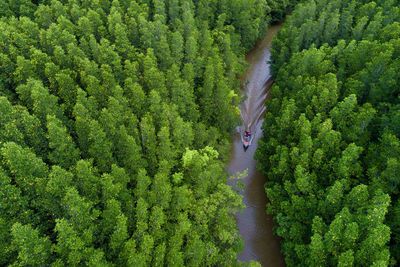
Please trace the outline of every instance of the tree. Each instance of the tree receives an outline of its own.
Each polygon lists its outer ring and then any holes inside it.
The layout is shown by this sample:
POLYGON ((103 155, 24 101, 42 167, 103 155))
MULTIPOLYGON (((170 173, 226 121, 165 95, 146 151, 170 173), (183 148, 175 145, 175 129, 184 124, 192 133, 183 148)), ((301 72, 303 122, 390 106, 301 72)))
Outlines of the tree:
POLYGON ((45 159, 47 155, 47 141, 39 119, 35 115, 30 115, 26 108, 21 106, 12 106, 10 102, 3 97, 0 101, 1 101, 2 107, 4 107, 1 114, 3 118, 2 125, 4 125, 2 133, 2 137, 3 142, 9 141, 14 142, 23 146, 27 146, 31 147, 36 154, 41 157, 45 159))
POLYGON ((163 208, 160 206, 153 206, 149 220, 149 226, 150 224, 149 231, 150 233, 155 240, 163 240, 165 237, 165 232, 163 229, 163 227, 166 222, 166 217, 164 213, 163 208))
POLYGON ((117 152, 117 158, 121 164, 131 174, 136 174, 139 170, 139 169, 147 166, 146 162, 142 156, 142 150, 140 146, 136 142, 134 138, 127 133, 126 128, 122 125, 119 129, 117 133, 117 144, 116 148, 117 152))
POLYGON ((136 210, 136 225, 135 238, 140 241, 142 242, 144 239, 146 232, 148 229, 148 203, 144 199, 140 197, 137 201, 136 210))
POLYGON ((42 125, 46 125, 46 115, 53 115, 60 119, 64 119, 63 112, 63 107, 58 104, 58 98, 55 96, 50 94, 48 89, 43 86, 42 82, 32 79, 28 79, 27 85, 21 85, 17 91, 20 95, 22 101, 24 101, 27 105, 41 121, 42 125))
POLYGON ((42 193, 41 197, 44 199, 42 204, 48 213, 50 213, 53 218, 57 217, 59 218, 64 215, 64 208, 62 205, 62 200, 64 196, 67 189, 72 186, 74 182, 74 178, 72 173, 65 170, 58 166, 53 166, 49 174, 47 183, 45 186, 45 192, 42 193))
POLYGON ((85 244, 84 243, 77 233, 69 223, 64 219, 56 219, 56 225, 55 230, 57 233, 57 244, 55 247, 55 251, 59 256, 62 260, 61 263, 67 264, 71 264, 76 265, 83 261, 84 255, 84 248, 85 244))
POLYGON ((311 237, 310 251, 310 256, 312 264, 317 266, 321 266, 326 265, 326 254, 324 246, 321 235, 317 233, 311 237))
MULTIPOLYGON (((10 219, 10 218, 21 219, 21 221, 23 217, 26 217, 19 213, 25 208, 27 199, 21 196, 21 189, 17 186, 12 183, 12 178, 7 174, 3 168, 0 168, 0 175, 1 201, 1 213, 3 214, 2 218, 7 216, 9 218, 7 222, 14 221, 10 219), (13 198, 19 201, 12 201, 13 198)), ((2 222, 3 227, 8 228, 7 225, 6 221, 2 222)), ((8 230, 2 233, 4 235, 8 230)), ((2 227, 2 232, 4 230, 2 227)))
POLYGON ((17 262, 22 265, 42 265, 47 263, 51 253, 51 242, 48 238, 40 237, 37 229, 32 229, 32 227, 28 225, 23 225, 20 223, 15 223, 11 229, 12 239, 13 237, 12 243, 18 253, 17 262))
POLYGON ((62 101, 65 105, 68 112, 72 112, 72 109, 76 102, 77 86, 76 82, 75 82, 77 74, 75 72, 67 70, 62 70, 55 75, 55 79, 57 82, 58 87, 57 90, 57 94, 62 101))
MULTIPOLYGON (((155 174, 153 182, 152 181, 151 191, 149 194, 149 199, 148 197, 149 204, 153 204, 160 205, 163 209, 167 209, 169 208, 172 196, 171 184, 169 181, 168 170, 163 170, 161 166, 160 168, 161 170, 157 173, 155 174)), ((160 165, 163 163, 162 161, 160 165)))
POLYGON ((88 197, 91 201, 98 202, 99 200, 101 184, 101 181, 96 168, 93 167, 93 160, 79 160, 76 164, 74 171, 77 188, 82 195, 88 197))
POLYGON ((127 218, 122 214, 116 218, 117 222, 114 231, 111 236, 110 239, 110 248, 114 257, 109 257, 112 259, 115 257, 118 257, 125 243, 125 242, 128 238, 129 237, 127 227, 127 218))
POLYGON ((33 196, 35 192, 37 182, 46 177, 48 173, 48 166, 39 158, 27 148, 23 148, 20 146, 12 142, 10 142, 3 145, 1 149, 1 154, 3 158, 4 164, 7 168, 9 172, 13 177, 15 182, 23 192, 33 196))
POLYGON ((179 31, 175 31, 170 34, 170 40, 171 56, 172 56, 174 60, 174 64, 177 64, 179 67, 181 64, 182 60, 184 56, 183 46, 184 42, 184 40, 180 32, 179 31))
POLYGON ((98 168, 101 172, 105 172, 109 171, 112 163, 113 163, 113 159, 111 151, 111 142, 107 139, 106 135, 96 120, 92 120, 89 124, 89 131, 90 131, 88 139, 91 144, 88 150, 90 156, 94 158, 98 168))
POLYGON ((170 21, 170 25, 171 23, 173 27, 177 27, 178 21, 180 17, 180 10, 179 1, 177 0, 168 0, 168 16, 170 21))
POLYGON ((149 171, 150 175, 155 173, 155 169, 157 165, 157 160, 156 156, 157 152, 156 153, 157 147, 156 135, 155 131, 152 118, 147 114, 143 118, 140 125, 142 140, 142 147, 145 158, 146 158, 149 165, 149 171))
POLYGON ((158 136, 158 150, 157 148, 158 161, 160 162, 164 160, 171 162, 171 166, 172 168, 175 164, 174 162, 175 158, 174 151, 176 151, 173 147, 173 145, 170 139, 170 131, 168 127, 162 127, 158 133, 157 138, 158 136))
POLYGON ((163 72, 159 71, 153 49, 149 48, 146 55, 143 60, 143 69, 144 67, 143 79, 147 89, 147 92, 150 92, 151 90, 155 90, 159 93, 161 97, 165 98, 168 97, 167 91, 165 85, 165 76, 163 72))
POLYGON ((72 225, 75 230, 86 234, 84 235, 85 239, 84 242, 90 242, 95 229, 95 225, 93 223, 99 215, 99 211, 93 208, 93 204, 89 201, 85 201, 79 194, 76 188, 72 187, 67 188, 63 201, 66 213, 66 217, 70 225, 72 225))
POLYGON ((142 87, 139 83, 135 82, 130 78, 125 79, 125 85, 124 90, 126 93, 130 105, 132 110, 139 118, 143 116, 147 110, 146 101, 146 95, 142 87))
POLYGON ((54 116, 47 115, 47 126, 48 132, 49 148, 52 150, 49 154, 49 158, 52 163, 60 166, 64 168, 69 168, 75 164, 79 157, 79 151, 76 147, 70 135, 69 135, 65 126, 63 126, 62 122, 54 116))

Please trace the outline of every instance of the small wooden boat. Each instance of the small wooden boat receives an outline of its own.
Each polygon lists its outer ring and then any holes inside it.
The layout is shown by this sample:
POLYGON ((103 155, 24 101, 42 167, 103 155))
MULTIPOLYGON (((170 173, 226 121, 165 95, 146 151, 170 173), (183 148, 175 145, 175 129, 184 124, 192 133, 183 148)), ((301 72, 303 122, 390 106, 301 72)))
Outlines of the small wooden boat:
POLYGON ((253 134, 250 133, 250 134, 242 136, 242 139, 243 147, 246 149, 250 146, 253 139, 253 134))

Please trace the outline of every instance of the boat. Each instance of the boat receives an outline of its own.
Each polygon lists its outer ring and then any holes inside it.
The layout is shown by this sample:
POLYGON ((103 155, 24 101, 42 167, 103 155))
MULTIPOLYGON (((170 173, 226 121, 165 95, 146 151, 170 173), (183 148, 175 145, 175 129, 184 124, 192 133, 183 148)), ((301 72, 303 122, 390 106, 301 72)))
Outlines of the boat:
POLYGON ((248 132, 246 132, 242 137, 243 148, 244 147, 246 149, 251 145, 253 138, 253 134, 248 132))

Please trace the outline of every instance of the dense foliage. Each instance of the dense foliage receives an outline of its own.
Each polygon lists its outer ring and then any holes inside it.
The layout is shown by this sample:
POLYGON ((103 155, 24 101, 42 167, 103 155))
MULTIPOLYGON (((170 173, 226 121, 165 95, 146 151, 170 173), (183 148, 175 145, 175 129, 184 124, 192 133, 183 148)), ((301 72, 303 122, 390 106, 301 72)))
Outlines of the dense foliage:
POLYGON ((231 214, 242 208, 241 197, 226 184, 227 177, 222 164, 226 158, 230 131, 238 122, 239 82, 237 78, 244 69, 242 55, 265 31, 272 11, 280 16, 288 9, 271 9, 266 1, 260 0, 44 0, 2 0, 0 6, 0 265, 27 266, 84 266, 164 266, 202 266, 231 265, 243 245, 231 214))
POLYGON ((288 18, 272 45, 272 59, 275 84, 271 92, 272 99, 267 102, 268 112, 263 126, 264 138, 260 142, 256 157, 260 163, 259 168, 270 178, 265 188, 269 199, 268 211, 274 215, 277 223, 276 233, 283 238, 283 249, 287 264, 293 266, 388 266, 400 262, 400 93, 400 1, 314 0, 297 6, 292 16, 288 18))

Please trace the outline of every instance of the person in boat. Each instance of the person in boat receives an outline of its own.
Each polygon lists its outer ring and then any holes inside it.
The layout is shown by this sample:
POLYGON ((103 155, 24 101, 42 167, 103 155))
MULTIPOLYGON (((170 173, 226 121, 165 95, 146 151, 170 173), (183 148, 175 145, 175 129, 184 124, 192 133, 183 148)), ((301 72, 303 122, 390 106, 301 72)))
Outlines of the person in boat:
POLYGON ((250 131, 245 130, 244 138, 242 138, 243 145, 246 150, 250 145, 251 139, 251 135, 250 131))

